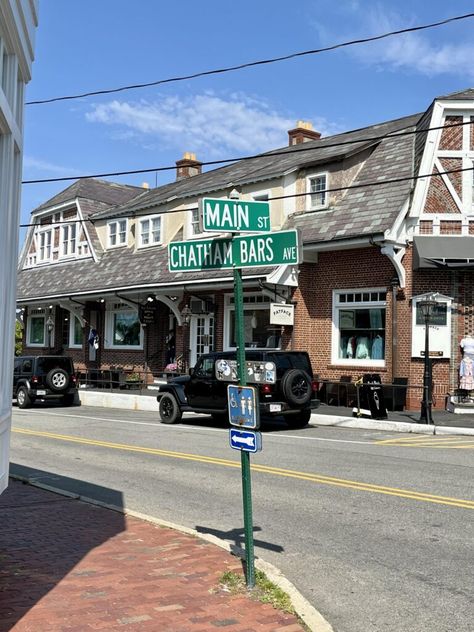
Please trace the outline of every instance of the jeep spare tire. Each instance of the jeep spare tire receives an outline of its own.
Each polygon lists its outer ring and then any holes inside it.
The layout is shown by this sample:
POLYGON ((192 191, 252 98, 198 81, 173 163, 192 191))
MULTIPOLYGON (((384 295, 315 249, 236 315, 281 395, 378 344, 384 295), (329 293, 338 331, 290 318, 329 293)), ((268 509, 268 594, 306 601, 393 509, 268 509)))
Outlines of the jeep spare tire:
POLYGON ((180 410, 179 405, 174 395, 170 393, 164 393, 160 399, 159 404, 159 411, 160 419, 162 423, 171 424, 179 422, 181 420, 182 414, 180 410))
POLYGON ((46 383, 52 391, 59 392, 63 391, 67 389, 69 384, 69 378, 68 373, 64 370, 60 368, 54 368, 48 372, 45 379, 46 383))
POLYGON ((283 376, 281 384, 281 390, 286 400, 290 406, 295 407, 304 406, 310 401, 312 393, 312 385, 310 376, 305 371, 298 369, 289 369, 283 376))

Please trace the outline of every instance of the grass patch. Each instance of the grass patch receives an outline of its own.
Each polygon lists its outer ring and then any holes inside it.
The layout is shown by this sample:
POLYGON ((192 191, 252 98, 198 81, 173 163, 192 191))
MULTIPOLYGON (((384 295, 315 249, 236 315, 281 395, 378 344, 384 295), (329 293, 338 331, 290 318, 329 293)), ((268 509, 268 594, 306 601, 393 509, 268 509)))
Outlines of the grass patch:
MULTIPOLYGON (((269 603, 275 608, 290 614, 296 614, 289 597, 284 591, 268 579, 262 571, 256 569, 255 574, 255 587, 247 593, 253 598, 265 603, 269 603)), ((244 576, 232 571, 225 571, 220 578, 220 584, 222 589, 233 594, 241 594, 247 592, 246 582, 244 576)))

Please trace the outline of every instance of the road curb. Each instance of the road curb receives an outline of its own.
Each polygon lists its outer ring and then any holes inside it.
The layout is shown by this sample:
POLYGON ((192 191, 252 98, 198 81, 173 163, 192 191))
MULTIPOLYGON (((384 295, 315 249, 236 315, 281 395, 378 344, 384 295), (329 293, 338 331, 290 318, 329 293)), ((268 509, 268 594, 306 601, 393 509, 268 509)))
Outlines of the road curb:
MULTIPOLYGON (((174 523, 162 520, 153 516, 115 505, 104 502, 54 487, 24 476, 10 472, 9 477, 38 488, 86 503, 94 505, 142 520, 163 527, 169 528, 199 538, 219 547, 241 559, 245 559, 245 551, 238 547, 218 538, 211 534, 202 533, 196 530, 174 523)), ((265 573, 269 580, 281 588, 290 598, 296 613, 306 625, 311 632, 334 632, 333 628, 324 618, 283 574, 277 567, 260 558, 255 558, 255 565, 258 569, 265 573)))
POLYGON ((308 425, 317 426, 332 426, 337 427, 398 432, 435 435, 433 434, 454 434, 459 435, 474 436, 474 428, 451 427, 405 422, 385 420, 372 420, 364 418, 356 418, 345 416, 326 415, 318 413, 312 413, 311 419, 308 425))

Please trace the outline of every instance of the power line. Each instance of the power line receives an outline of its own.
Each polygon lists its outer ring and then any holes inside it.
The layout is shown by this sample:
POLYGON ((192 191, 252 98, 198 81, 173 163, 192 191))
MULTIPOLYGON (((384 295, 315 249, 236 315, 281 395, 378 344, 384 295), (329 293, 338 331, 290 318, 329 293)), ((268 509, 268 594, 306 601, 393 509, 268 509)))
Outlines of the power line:
MULTIPOLYGON (((474 171, 474 167, 467 167, 465 168, 455 169, 429 174, 422 174, 414 176, 407 176, 352 185, 323 189, 319 190, 317 194, 322 194, 338 192, 369 187, 379 186, 417 180, 425 178, 439 177, 446 175, 470 171, 474 171)), ((96 218, 90 217, 85 219, 67 220, 57 221, 50 224, 40 225, 36 223, 20 224, 20 228, 33 227, 43 227, 67 224, 83 223, 88 222, 94 224, 104 219, 107 221, 124 219, 129 217, 134 218, 146 217, 150 215, 149 211, 141 213, 133 212, 125 216, 123 215, 109 216, 105 218, 96 218)), ((268 201, 305 197, 314 194, 314 192, 304 192, 300 193, 269 197, 268 201)), ((165 215, 177 213, 190 212, 200 208, 197 206, 186 209, 176 209, 162 212, 161 215, 165 215)))
POLYGON ((244 63, 227 67, 198 72, 191 74, 158 80, 150 82, 123 86, 118 88, 106 89, 56 97, 39 100, 29 101, 24 105, 37 105, 86 97, 114 93, 177 82, 213 75, 237 71, 242 69, 284 61, 300 57, 318 54, 346 47, 380 40, 397 35, 429 29, 445 25, 454 22, 474 17, 474 13, 459 15, 436 22, 392 31, 369 37, 356 39, 336 44, 321 48, 297 52, 282 56, 244 63))
MULTIPOLYGON (((262 158, 272 158, 276 156, 285 156, 290 154, 348 145, 373 142, 381 140, 425 133, 438 130, 467 125, 471 125, 472 121, 462 121, 464 122, 444 124, 440 126, 431 127, 418 130, 398 131, 382 135, 362 138, 331 143, 326 143, 319 148, 313 146, 307 147, 298 145, 298 148, 273 151, 263 154, 256 154, 239 157, 200 162, 201 166, 212 166, 257 159, 262 158)), ((68 176, 53 178, 48 178, 22 181, 21 185, 46 183, 96 178, 130 175, 167 171, 176 169, 176 165, 133 170, 100 173, 77 176, 68 176)), ((346 133, 353 133, 359 130, 352 130, 346 133)))

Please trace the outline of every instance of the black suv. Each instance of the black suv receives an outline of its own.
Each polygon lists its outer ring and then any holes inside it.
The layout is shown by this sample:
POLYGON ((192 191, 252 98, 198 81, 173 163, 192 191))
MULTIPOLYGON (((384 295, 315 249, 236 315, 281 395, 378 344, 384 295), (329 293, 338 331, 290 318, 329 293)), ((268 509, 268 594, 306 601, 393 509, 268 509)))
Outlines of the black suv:
POLYGON ((18 408, 28 408, 37 399, 60 399, 63 404, 69 406, 74 403, 77 391, 77 381, 74 371, 72 359, 66 356, 55 356, 42 355, 38 356, 22 356, 14 358, 13 398, 17 399, 18 408))
MULTIPOLYGON (((316 396, 318 385, 314 380, 310 359, 306 352, 294 351, 265 351, 246 351, 246 361, 262 362, 264 364, 268 362, 274 363, 276 368, 276 379, 274 384, 264 383, 258 384, 260 416, 278 416, 283 415, 290 426, 295 428, 304 427, 310 420, 311 410, 320 404, 316 396)), ((160 418, 163 423, 175 423, 180 421, 183 412, 187 411, 210 414, 217 420, 228 420, 227 386, 229 382, 217 378, 217 373, 227 361, 236 359, 235 352, 216 352, 204 355, 199 358, 194 368, 190 370, 190 375, 173 378, 167 384, 160 386, 158 397, 160 418)))

